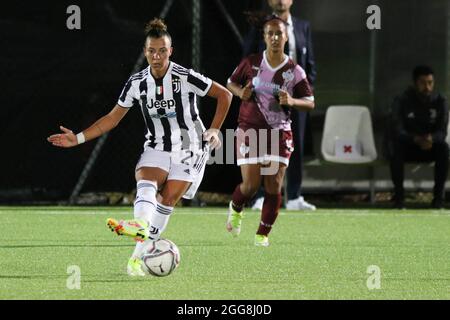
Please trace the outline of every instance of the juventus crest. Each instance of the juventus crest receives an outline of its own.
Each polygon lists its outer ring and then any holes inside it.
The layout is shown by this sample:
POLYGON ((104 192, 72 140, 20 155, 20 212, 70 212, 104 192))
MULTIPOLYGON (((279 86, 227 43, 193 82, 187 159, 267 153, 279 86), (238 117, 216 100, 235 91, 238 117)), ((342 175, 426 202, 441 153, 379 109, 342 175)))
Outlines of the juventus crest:
POLYGON ((172 84, 173 92, 175 93, 179 93, 181 90, 181 83, 180 79, 174 79, 172 80, 172 84))

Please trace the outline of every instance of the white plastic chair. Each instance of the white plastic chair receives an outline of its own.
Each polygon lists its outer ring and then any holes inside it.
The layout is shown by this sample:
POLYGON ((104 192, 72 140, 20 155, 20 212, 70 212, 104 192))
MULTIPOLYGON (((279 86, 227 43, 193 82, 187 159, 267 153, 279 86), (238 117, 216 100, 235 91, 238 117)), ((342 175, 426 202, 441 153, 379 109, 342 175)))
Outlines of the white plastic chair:
POLYGON ((321 146, 321 150, 324 160, 332 163, 353 164, 365 164, 373 162, 377 159, 377 153, 374 141, 371 117, 368 107, 363 106, 330 106, 327 110, 325 118, 325 122, 321 146), (342 147, 352 151, 347 155, 339 149, 342 147))

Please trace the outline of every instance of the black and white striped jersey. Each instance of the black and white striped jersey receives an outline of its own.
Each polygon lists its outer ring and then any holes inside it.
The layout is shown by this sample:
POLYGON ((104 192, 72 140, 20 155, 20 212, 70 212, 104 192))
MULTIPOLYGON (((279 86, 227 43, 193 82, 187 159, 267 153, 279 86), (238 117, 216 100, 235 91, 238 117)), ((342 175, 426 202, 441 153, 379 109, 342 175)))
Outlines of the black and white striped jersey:
POLYGON ((121 107, 130 108, 134 105, 139 105, 143 114, 145 123, 148 129, 146 146, 157 150, 169 152, 202 147, 202 136, 205 128, 200 118, 196 102, 196 95, 203 97, 207 94, 212 84, 212 80, 190 69, 185 68, 171 61, 164 78, 156 79, 151 75, 150 66, 138 73, 130 77, 121 94, 118 103, 121 107))

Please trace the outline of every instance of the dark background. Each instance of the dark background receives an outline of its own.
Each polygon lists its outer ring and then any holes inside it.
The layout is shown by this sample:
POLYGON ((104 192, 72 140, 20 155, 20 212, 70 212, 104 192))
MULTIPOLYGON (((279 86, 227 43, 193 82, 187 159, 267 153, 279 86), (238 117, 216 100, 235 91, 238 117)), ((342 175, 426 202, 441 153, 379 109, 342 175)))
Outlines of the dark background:
MULTIPOLYGON (((138 1, 64 1, 21 1, 0 5, 0 61, 2 105, 0 111, 0 140, 2 144, 0 160, 0 202, 13 203, 25 200, 63 200, 69 196, 95 144, 91 142, 69 150, 57 149, 47 143, 46 136, 59 131, 59 125, 63 125, 78 133, 113 107, 142 49, 143 41, 143 28, 148 20, 160 13, 164 5, 164 0, 138 1), (82 30, 67 30, 66 25, 66 8, 74 3, 81 8, 82 30)), ((377 138, 382 135, 384 119, 388 112, 391 100, 410 84, 411 70, 418 63, 429 63, 436 71, 437 90, 449 94, 450 48, 450 3, 445 0, 422 1, 418 0, 372 1, 294 0, 293 14, 311 21, 318 76, 315 86, 316 109, 312 114, 311 129, 313 140, 308 147, 309 156, 318 156, 317 142, 320 138, 324 114, 327 107, 334 104, 356 104, 369 106, 372 111, 377 138), (377 3, 382 9, 382 30, 370 31, 366 28, 366 7, 377 3), (369 89, 371 51, 374 58, 374 95, 369 89), (372 32, 376 32, 376 43, 371 47, 372 32)), ((82 192, 118 191, 129 192, 135 187, 134 167, 142 149, 145 131, 140 111, 135 109, 130 111, 118 127, 112 131, 82 192)), ((213 0, 202 0, 201 72, 223 85, 239 62, 242 48, 213 0)), ((172 60, 186 67, 191 67, 192 0, 176 0, 166 18, 175 48, 172 60)), ((230 194, 240 179, 240 173, 235 165, 214 165, 207 168, 201 190, 230 194)), ((248 30, 243 11, 267 9, 266 0, 222 1, 243 36, 248 30)), ((208 126, 214 113, 214 100, 203 98, 201 115, 208 126)), ((223 128, 236 128, 238 105, 235 101, 223 128)))

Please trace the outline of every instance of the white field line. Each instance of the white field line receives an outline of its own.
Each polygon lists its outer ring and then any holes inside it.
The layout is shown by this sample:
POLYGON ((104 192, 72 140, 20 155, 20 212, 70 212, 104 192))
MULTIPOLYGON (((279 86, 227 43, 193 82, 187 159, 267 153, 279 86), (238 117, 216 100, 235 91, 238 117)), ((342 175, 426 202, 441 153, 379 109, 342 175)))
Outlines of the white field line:
MULTIPOLYGON (((313 212, 287 212, 282 210, 279 215, 299 218, 306 217, 327 217, 331 216, 336 217, 375 217, 379 216, 401 218, 426 217, 450 217, 450 210, 430 210, 422 212, 408 213, 404 213, 393 210, 390 212, 380 212, 368 210, 350 210, 334 209, 328 210, 325 209, 313 212)), ((132 215, 131 209, 126 209, 122 211, 118 209, 113 209, 109 212, 103 211, 95 211, 59 210, 32 210, 28 213, 17 210, 0 209, 0 215, 20 215, 24 214, 35 215, 70 215, 77 216, 81 215, 94 216, 98 215, 101 216, 128 215, 132 215)), ((182 209, 180 210, 176 208, 174 212, 175 215, 192 215, 197 216, 214 215, 218 215, 222 216, 227 214, 227 210, 225 207, 223 210, 213 209, 209 212, 202 211, 200 212, 195 212, 195 209, 182 209)), ((247 210, 244 215, 260 215, 259 211, 247 210)))

